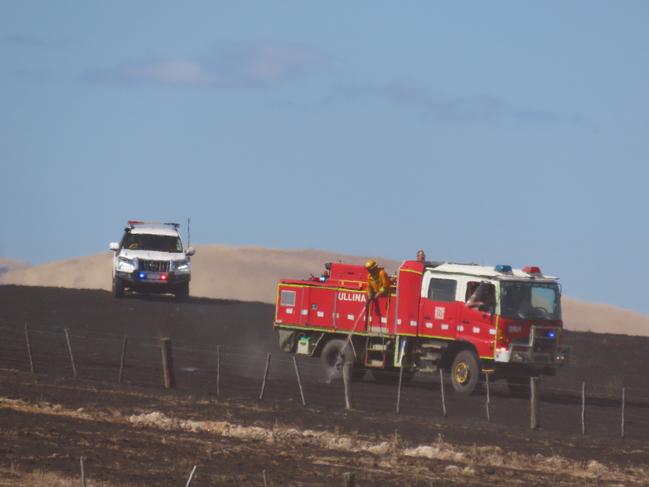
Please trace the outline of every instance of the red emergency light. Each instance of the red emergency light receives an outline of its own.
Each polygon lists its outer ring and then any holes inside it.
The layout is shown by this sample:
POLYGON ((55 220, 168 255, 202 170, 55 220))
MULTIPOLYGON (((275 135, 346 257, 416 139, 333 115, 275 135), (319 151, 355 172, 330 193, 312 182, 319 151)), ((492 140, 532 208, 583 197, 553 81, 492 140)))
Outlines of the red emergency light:
POLYGON ((530 274, 541 274, 541 270, 540 267, 536 266, 525 266, 527 267, 523 267, 522 271, 527 273, 530 274))
POLYGON ((163 272, 160 276, 160 279, 164 281, 168 279, 168 275, 164 273, 163 272))
POLYGON ((142 224, 145 222, 141 221, 133 220, 128 220, 127 224, 131 226, 135 225, 142 224))

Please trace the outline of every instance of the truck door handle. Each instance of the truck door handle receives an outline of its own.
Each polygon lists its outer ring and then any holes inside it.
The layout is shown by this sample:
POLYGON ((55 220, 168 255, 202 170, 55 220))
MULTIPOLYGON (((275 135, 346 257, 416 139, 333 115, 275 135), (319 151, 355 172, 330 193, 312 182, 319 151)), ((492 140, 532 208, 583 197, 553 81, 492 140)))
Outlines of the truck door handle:
POLYGON ((427 320, 431 319, 430 316, 424 316, 424 319, 429 319, 427 320))

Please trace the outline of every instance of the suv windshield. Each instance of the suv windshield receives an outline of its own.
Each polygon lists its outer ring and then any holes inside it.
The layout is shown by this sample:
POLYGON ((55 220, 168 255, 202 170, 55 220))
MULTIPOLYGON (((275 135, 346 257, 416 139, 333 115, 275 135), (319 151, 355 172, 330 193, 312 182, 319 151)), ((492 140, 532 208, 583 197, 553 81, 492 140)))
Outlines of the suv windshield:
POLYGON ((183 251, 182 244, 180 238, 176 236, 145 234, 138 234, 126 233, 122 243, 122 248, 133 250, 142 250, 168 252, 172 252, 179 253, 183 251))
POLYGON ((560 319, 560 294, 557 284, 551 283, 507 282, 501 283, 501 298, 500 303, 501 313, 502 317, 518 319, 539 319, 556 320, 560 319))

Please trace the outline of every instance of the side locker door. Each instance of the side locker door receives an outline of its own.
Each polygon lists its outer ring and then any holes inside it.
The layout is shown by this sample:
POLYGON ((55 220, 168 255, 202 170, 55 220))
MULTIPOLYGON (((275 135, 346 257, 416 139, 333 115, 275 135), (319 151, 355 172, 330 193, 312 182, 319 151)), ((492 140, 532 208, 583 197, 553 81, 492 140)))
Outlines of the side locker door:
POLYGON ((307 325, 314 327, 333 328, 333 305, 335 296, 335 292, 329 289, 317 287, 311 287, 308 314, 308 321, 307 325))
POLYGON ((457 306, 456 297, 457 281, 454 279, 431 277, 428 283, 427 295, 421 297, 420 308, 419 331, 420 336, 451 338, 455 338, 455 325, 457 321, 457 306))

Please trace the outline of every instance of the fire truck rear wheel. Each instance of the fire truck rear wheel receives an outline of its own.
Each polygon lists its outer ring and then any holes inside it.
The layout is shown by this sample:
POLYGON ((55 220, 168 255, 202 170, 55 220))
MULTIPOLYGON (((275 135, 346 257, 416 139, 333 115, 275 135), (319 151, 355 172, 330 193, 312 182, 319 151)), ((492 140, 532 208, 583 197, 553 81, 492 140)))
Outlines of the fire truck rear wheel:
POLYGON ((477 355, 472 350, 462 350, 456 355, 451 368, 451 377, 452 385, 456 393, 464 395, 472 394, 478 383, 480 374, 480 368, 477 355))
MULTIPOLYGON (((351 343, 348 344, 346 340, 340 339, 332 339, 325 344, 320 356, 325 377, 328 381, 342 379, 343 367, 344 363, 348 360, 353 366, 354 356, 351 343)), ((353 367, 352 374, 353 376, 353 367)))

